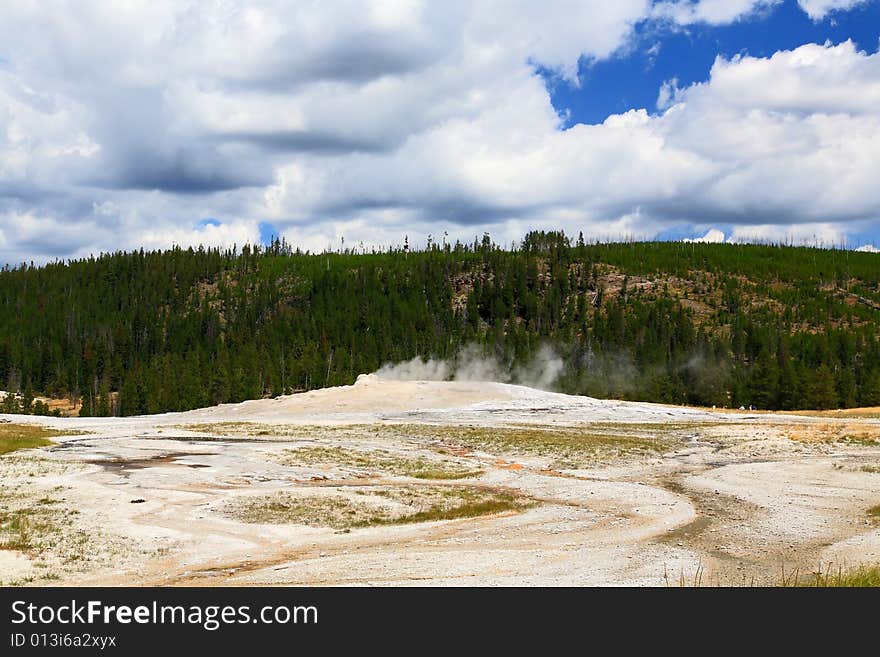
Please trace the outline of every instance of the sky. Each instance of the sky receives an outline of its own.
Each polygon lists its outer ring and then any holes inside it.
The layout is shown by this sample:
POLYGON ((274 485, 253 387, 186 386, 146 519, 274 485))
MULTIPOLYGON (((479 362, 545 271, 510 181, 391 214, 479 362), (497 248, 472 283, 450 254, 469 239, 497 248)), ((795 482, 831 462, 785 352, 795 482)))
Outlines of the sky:
POLYGON ((461 239, 469 242, 486 232, 506 246, 533 229, 560 229, 589 239, 673 239, 804 243, 852 248, 880 245, 880 0, 556 0, 266 2, 152 0, 121 3, 5 0, 0 7, 0 265, 73 258, 122 249, 264 243, 276 235, 312 251, 461 239))

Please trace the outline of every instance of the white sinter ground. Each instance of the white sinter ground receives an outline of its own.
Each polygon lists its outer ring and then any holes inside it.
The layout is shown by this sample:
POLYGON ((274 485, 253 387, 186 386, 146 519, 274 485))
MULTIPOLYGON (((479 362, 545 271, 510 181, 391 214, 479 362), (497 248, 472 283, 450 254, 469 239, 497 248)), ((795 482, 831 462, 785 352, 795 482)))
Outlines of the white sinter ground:
POLYGON ((652 404, 597 400, 489 382, 389 381, 367 374, 354 385, 182 413, 130 418, 45 418, 1 415, 0 419, 82 433, 54 438, 56 446, 0 456, 0 514, 6 514, 5 549, 0 549, 1 583, 86 584, 501 585, 662 585, 668 582, 779 583, 782 571, 880 562, 880 532, 868 510, 880 501, 880 414, 805 416, 717 412, 652 404), (402 514, 410 497, 441 496, 454 490, 476 495, 504 495, 523 503, 507 510, 454 519, 345 524, 346 505, 379 504, 383 513, 402 514), (251 517, 239 511, 255 501, 305 500, 310 512, 289 517, 251 517), (415 462, 468 473, 463 479, 424 479, 406 470, 415 462), (10 540, 9 517, 25 509, 31 519, 17 548, 10 540), (322 522, 321 501, 332 501, 342 520, 322 522))

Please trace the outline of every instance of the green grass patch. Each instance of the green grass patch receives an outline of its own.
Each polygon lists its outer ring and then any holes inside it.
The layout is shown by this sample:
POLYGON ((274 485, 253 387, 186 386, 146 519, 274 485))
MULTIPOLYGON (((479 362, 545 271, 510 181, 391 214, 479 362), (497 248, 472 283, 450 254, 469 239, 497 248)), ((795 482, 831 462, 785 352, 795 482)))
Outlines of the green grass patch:
POLYGON ((74 435, 80 432, 75 432, 52 429, 36 425, 4 423, 0 425, 0 455, 18 450, 49 446, 54 444, 50 438, 66 435, 74 435))

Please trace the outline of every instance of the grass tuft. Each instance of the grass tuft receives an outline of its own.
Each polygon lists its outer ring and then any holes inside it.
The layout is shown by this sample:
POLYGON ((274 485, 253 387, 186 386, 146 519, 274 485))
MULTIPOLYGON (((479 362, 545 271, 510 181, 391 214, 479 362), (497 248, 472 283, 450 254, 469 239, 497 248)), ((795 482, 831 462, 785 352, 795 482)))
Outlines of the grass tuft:
POLYGON ((5 550, 16 550, 23 551, 33 548, 31 524, 28 517, 30 515, 25 511, 17 511, 10 514, 4 514, 0 515, 0 534, 3 538, 0 541, 0 549, 5 550))
POLYGON ((787 574, 783 571, 781 586, 785 587, 848 588, 871 588, 880 587, 880 566, 862 566, 847 569, 839 566, 835 571, 830 565, 823 570, 802 574, 797 570, 787 574))

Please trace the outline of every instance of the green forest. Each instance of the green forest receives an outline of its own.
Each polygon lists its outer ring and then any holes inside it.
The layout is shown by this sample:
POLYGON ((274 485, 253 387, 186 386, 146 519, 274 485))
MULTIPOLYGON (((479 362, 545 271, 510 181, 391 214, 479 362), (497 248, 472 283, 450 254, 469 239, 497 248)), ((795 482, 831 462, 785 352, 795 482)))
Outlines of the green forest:
POLYGON ((182 410, 344 384, 387 363, 416 358, 450 359, 466 347, 475 348, 512 369, 549 345, 566 365, 553 387, 560 392, 658 402, 767 409, 831 408, 880 405, 880 255, 842 250, 770 245, 699 244, 674 242, 589 243, 554 232, 532 232, 514 248, 500 248, 486 235, 470 244, 430 242, 422 251, 403 247, 371 252, 307 253, 278 240, 266 247, 122 252, 68 262, 7 267, 0 271, 0 389, 21 393, 0 403, 0 412, 46 412, 45 404, 31 402, 36 394, 82 400, 82 415, 129 415, 182 410))

